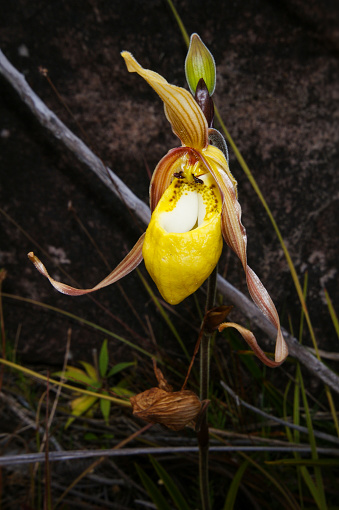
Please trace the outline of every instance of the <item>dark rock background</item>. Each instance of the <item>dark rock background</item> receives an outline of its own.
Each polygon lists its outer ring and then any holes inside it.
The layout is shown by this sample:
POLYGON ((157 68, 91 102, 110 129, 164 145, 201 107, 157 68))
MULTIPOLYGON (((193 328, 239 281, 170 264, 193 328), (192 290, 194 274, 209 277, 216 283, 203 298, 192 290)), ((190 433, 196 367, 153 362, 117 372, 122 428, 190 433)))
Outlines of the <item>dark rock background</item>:
MULTIPOLYGON (((338 302, 339 132, 339 7, 337 2, 245 0, 241 2, 179 0, 175 3, 188 32, 198 32, 216 58, 218 77, 215 100, 226 125, 252 171, 281 229, 301 281, 308 271, 308 303, 320 348, 337 350, 337 342, 324 297, 325 286, 336 306, 338 302)), ((166 1, 124 1, 88 0, 80 3, 73 0, 53 2, 19 0, 2 4, 0 23, 1 50, 22 73, 40 98, 103 159, 142 200, 148 201, 148 168, 152 171, 159 160, 169 149, 178 144, 165 118, 160 100, 140 77, 128 73, 120 54, 123 49, 130 50, 142 65, 160 73, 170 82, 183 86, 186 47, 166 1), (53 82, 75 117, 70 117, 38 70, 39 66, 46 67, 53 82), (76 123, 86 132, 86 140, 76 123)), ((113 268, 139 237, 140 227, 107 189, 42 129, 6 84, 0 80, 0 131, 1 207, 19 225, 20 229, 4 215, 0 216, 0 265, 9 272, 2 291, 42 301, 97 323, 149 349, 153 349, 149 334, 143 330, 115 285, 93 295, 107 310, 100 308, 87 297, 72 298, 58 294, 27 260, 26 253, 33 250, 46 264, 52 275, 65 280, 34 244, 33 239, 83 286, 92 286, 107 274, 107 269, 67 206, 69 200, 113 268), (125 326, 108 314, 106 310, 122 319, 125 326)), ((73 327, 71 351, 77 360, 90 356, 92 347, 99 347, 104 337, 102 333, 31 304, 4 298, 4 313, 7 336, 13 341, 17 336, 19 352, 27 362, 60 363, 63 358, 68 327, 73 327)), ((289 316, 297 334, 299 325, 300 307, 284 255, 261 203, 231 151, 230 168, 239 182, 239 195, 249 240, 248 261, 270 291, 286 328, 289 316)), ((171 335, 155 310, 137 275, 133 273, 121 283, 142 320, 150 316, 158 344, 171 346, 171 335)), ((193 348, 195 337, 185 325, 185 318, 198 328, 199 320, 192 297, 176 308, 175 325, 186 335, 189 348, 193 348)), ((231 282, 246 292, 243 273, 237 260, 225 248, 220 266, 231 282)), ((119 352, 123 344, 115 342, 111 344, 115 357, 133 358, 133 353, 119 352)), ((304 343, 311 345, 309 335, 305 333, 304 343)), ((198 298, 203 303, 203 290, 198 298)))

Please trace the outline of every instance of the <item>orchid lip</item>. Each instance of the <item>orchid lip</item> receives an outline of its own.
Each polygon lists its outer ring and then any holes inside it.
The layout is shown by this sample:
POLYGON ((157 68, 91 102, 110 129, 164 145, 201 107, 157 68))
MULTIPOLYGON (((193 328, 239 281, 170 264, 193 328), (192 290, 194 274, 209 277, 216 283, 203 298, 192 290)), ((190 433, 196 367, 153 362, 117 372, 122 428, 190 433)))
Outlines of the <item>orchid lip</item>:
MULTIPOLYGON (((167 233, 185 233, 201 226, 205 220, 206 214, 206 205, 204 197, 202 193, 204 191, 202 187, 193 185, 186 190, 178 200, 174 209, 162 213, 159 218, 159 224, 167 233)), ((202 184, 205 186, 211 183, 211 176, 207 174, 200 176, 199 180, 193 180, 194 184, 202 184)))
POLYGON ((159 219, 160 226, 170 233, 182 233, 187 232, 193 229, 197 222, 199 211, 199 206, 198 193, 195 191, 190 191, 179 199, 175 208, 171 211, 162 213, 159 219))

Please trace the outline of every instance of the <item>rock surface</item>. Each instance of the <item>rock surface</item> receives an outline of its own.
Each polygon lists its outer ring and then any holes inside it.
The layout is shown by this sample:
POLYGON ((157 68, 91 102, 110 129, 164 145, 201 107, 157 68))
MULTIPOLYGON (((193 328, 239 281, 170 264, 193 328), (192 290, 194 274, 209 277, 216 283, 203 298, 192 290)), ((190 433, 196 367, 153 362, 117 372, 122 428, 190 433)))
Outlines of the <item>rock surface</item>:
MULTIPOLYGON (((302 0, 273 2, 246 0, 240 3, 217 0, 209 10, 203 1, 181 0, 176 5, 189 33, 197 31, 216 58, 218 78, 215 99, 225 124, 249 166, 280 228, 301 282, 308 273, 308 302, 320 348, 336 350, 337 342, 324 297, 325 286, 336 306, 338 302, 339 132, 339 8, 336 2, 328 0, 322 3, 302 0)), ((92 0, 78 7, 76 2, 52 2, 19 0, 2 8, 1 49, 27 80, 42 100, 108 164, 141 199, 148 201, 149 175, 161 157, 178 143, 165 118, 161 104, 151 89, 138 77, 127 72, 119 51, 130 50, 142 65, 160 73, 171 83, 183 85, 185 81, 183 65, 187 50, 169 7, 161 0, 112 2, 92 0), (51 79, 74 117, 69 115, 39 71, 39 65, 47 68, 51 79)), ((143 347, 150 347, 149 334, 142 329, 117 287, 103 290, 93 297, 124 323, 116 320, 87 297, 74 299, 57 294, 29 263, 25 254, 33 249, 44 261, 54 277, 63 277, 35 244, 39 245, 83 286, 93 285, 105 276, 107 269, 72 213, 67 209, 69 201, 113 268, 140 235, 138 225, 97 179, 77 162, 43 131, 4 82, 0 81, 0 125, 1 207, 9 216, 0 215, 0 266, 9 272, 2 291, 51 304, 106 327, 130 340, 142 342, 143 347)), ((270 292, 286 327, 290 316, 296 333, 299 327, 300 309, 296 293, 282 250, 265 211, 231 150, 230 167, 239 183, 239 195, 248 236, 248 256, 250 265, 258 274, 270 292)), ((13 341, 18 334, 20 353, 29 361, 58 363, 62 360, 68 327, 74 327, 71 352, 78 359, 89 347, 100 346, 103 334, 88 327, 82 328, 62 316, 29 304, 4 298, 5 328, 13 341)), ((154 308, 137 275, 131 275, 121 283, 140 317, 154 316, 154 308)), ((225 249, 220 267, 222 273, 226 265, 229 280, 246 292, 243 275, 237 259, 225 249)), ((154 325, 158 342, 165 342, 169 334, 159 319, 154 325)), ((176 309, 191 320, 193 312, 188 309, 193 302, 189 301, 176 309)), ((115 343, 116 357, 123 344, 115 343)), ((305 334, 305 343, 311 345, 309 334, 305 334)))

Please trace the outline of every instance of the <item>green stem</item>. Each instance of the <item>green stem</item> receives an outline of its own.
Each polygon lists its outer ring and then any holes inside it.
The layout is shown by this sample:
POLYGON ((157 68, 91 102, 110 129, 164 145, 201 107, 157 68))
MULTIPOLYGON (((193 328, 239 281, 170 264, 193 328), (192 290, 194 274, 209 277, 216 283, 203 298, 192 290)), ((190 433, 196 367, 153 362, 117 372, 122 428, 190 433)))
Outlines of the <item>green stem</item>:
MULTIPOLYGON (((199 468, 200 490, 202 506, 202 510, 210 510, 209 485, 209 472, 208 467, 209 445, 209 435, 207 419, 207 411, 201 421, 200 431, 198 431, 199 455, 199 468)), ((200 398, 202 401, 208 399, 209 393, 209 377, 210 355, 210 345, 211 333, 204 332, 202 337, 200 349, 200 398)), ((217 265, 209 278, 205 313, 214 306, 216 291, 217 271, 217 265)))
POLYGON ((211 274, 208 279, 208 286, 207 293, 206 306, 205 313, 215 306, 216 292, 217 285, 218 265, 216 265, 216 266, 211 274))

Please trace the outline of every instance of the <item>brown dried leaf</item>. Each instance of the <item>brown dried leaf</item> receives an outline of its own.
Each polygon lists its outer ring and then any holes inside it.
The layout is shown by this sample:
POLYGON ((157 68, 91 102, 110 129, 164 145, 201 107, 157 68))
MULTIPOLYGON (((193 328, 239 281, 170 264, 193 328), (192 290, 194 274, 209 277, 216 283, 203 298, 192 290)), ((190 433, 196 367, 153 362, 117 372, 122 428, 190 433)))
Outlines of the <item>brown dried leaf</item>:
POLYGON ((215 307, 211 309, 206 313, 204 318, 203 329, 208 332, 211 332, 218 328, 221 323, 225 321, 226 318, 231 311, 234 306, 218 306, 220 307, 215 307))
POLYGON ((201 407, 201 402, 195 393, 188 390, 184 390, 176 392, 168 392, 159 388, 151 388, 151 389, 137 395, 130 399, 134 415, 150 423, 159 423, 173 430, 181 430, 196 418, 200 411, 201 407))

